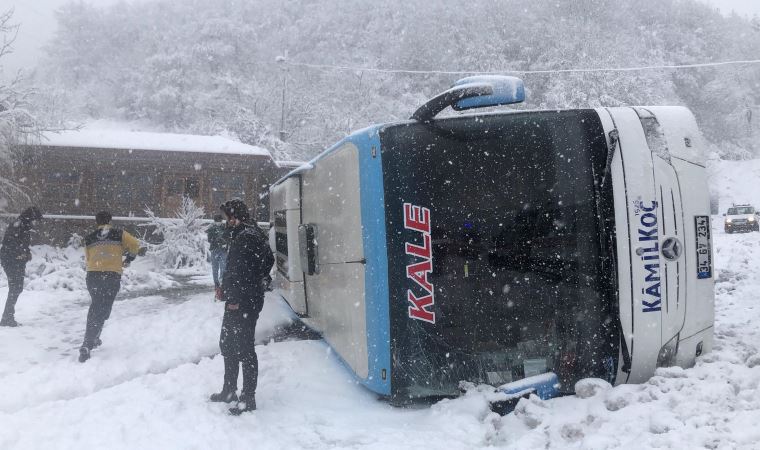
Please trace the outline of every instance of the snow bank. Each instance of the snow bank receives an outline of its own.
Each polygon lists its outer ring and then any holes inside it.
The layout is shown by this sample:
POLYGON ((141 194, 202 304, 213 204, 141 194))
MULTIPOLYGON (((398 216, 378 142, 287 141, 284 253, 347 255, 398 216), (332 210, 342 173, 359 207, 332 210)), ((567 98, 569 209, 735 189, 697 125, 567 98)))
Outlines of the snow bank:
MULTIPOLYGON (((72 292, 81 291, 86 293, 84 250, 73 246, 61 248, 43 245, 31 247, 32 259, 27 265, 26 272, 25 290, 37 292, 72 292)), ((122 278, 121 290, 125 292, 148 291, 178 287, 180 283, 175 279, 175 272, 158 269, 152 259, 138 258, 131 266, 125 269, 122 278)), ((205 275, 208 271, 204 267, 182 272, 181 276, 186 277, 193 275, 205 275)), ((7 287, 7 278, 0 270, 0 287, 7 287)), ((212 284, 210 280, 204 284, 212 284)))
MULTIPOLYGON (((75 246, 59 248, 46 245, 36 245, 31 247, 32 259, 26 266, 26 279, 23 289, 34 292, 86 292, 84 254, 84 250, 75 246)), ((212 286, 210 265, 205 263, 192 267, 180 269, 167 269, 160 267, 160 261, 149 257, 138 257, 130 266, 125 269, 121 279, 121 292, 150 292, 162 289, 177 288, 185 284, 212 286)), ((0 287, 8 287, 8 282, 4 273, 0 269, 0 287)))

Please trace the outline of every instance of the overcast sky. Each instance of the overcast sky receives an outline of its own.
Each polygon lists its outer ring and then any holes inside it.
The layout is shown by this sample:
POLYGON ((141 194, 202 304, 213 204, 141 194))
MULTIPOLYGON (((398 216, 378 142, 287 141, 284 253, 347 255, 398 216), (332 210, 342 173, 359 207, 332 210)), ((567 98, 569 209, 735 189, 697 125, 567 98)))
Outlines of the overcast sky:
MULTIPOLYGON (((14 8, 13 22, 21 24, 17 38, 14 44, 14 52, 1 61, 3 72, 6 76, 14 73, 20 69, 27 70, 33 67, 42 54, 41 48, 53 35, 56 25, 55 18, 53 12, 62 5, 71 2, 71 0, 0 0, 0 10, 4 11, 9 7, 14 8)), ((85 3, 92 3, 102 6, 118 2, 120 0, 84 0, 85 3)))
MULTIPOLYGON (((3 72, 0 76, 14 73, 19 69, 27 70, 33 67, 42 54, 41 48, 52 36, 56 26, 53 11, 71 0, 0 0, 0 10, 6 10, 8 6, 15 8, 14 21, 21 24, 18 36, 14 46, 14 53, 1 60, 3 72)), ((760 15, 760 0, 701 0, 712 4, 725 13, 729 13, 733 10, 740 14, 752 16, 754 14, 760 15)), ((120 0, 90 0, 89 3, 94 3, 100 6, 118 2, 120 0)))

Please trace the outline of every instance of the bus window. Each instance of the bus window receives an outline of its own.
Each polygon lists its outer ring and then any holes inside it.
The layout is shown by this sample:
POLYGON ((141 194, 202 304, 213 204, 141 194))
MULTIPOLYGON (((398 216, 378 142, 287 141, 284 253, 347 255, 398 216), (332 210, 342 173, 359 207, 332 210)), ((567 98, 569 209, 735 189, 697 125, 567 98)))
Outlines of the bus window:
POLYGON ((286 210, 275 211, 274 217, 275 237, 276 259, 276 264, 279 271, 288 278, 288 248, 287 231, 286 210))

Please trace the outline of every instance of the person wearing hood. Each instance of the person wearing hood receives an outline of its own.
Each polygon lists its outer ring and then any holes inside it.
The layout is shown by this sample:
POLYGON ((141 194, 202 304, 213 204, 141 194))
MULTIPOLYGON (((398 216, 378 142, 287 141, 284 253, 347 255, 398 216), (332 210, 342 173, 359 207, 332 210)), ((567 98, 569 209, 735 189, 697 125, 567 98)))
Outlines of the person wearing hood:
POLYGON ((243 387, 237 405, 229 410, 230 414, 236 415, 256 409, 255 394, 258 376, 258 363, 255 347, 255 327, 264 303, 265 284, 274 262, 274 258, 268 243, 268 236, 254 223, 248 223, 250 218, 248 207, 240 200, 231 200, 222 205, 221 209, 226 216, 230 238, 226 266, 221 283, 222 297, 225 307, 220 337, 220 347, 224 362, 224 379, 222 391, 210 396, 212 402, 232 402, 237 400, 237 382, 241 364, 243 375, 243 387))
POLYGON ((8 295, 0 322, 0 326, 14 327, 19 325, 15 318, 15 306, 18 299, 23 290, 24 277, 26 264, 31 260, 30 243, 31 238, 30 233, 38 220, 42 219, 42 214, 37 207, 29 207, 21 213, 17 219, 7 228, 0 249, 0 262, 8 280, 8 295))

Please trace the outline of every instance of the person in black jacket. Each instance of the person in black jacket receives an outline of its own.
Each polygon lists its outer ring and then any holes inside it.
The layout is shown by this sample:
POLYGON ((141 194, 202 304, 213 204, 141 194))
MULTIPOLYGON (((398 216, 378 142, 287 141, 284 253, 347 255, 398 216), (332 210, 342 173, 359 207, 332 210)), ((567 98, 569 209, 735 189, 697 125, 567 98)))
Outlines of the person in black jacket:
POLYGON ((27 262, 31 260, 30 243, 30 233, 37 220, 43 219, 39 208, 31 207, 23 211, 19 216, 6 230, 0 249, 0 263, 7 277, 9 290, 0 325, 14 327, 19 325, 15 320, 15 306, 18 298, 23 290, 24 275, 27 262))
POLYGON ((265 284, 274 263, 274 259, 265 234, 257 225, 247 223, 250 217, 247 206, 241 200, 232 200, 225 203, 221 208, 227 218, 230 237, 226 268, 222 280, 222 300, 225 304, 225 308, 220 337, 220 347, 224 362, 225 371, 222 391, 211 395, 210 400, 216 402, 231 402, 238 399, 236 394, 239 368, 242 363, 243 381, 243 388, 237 405, 229 410, 230 414, 235 415, 256 409, 255 396, 258 374, 258 362, 255 350, 255 327, 264 302, 265 284))

